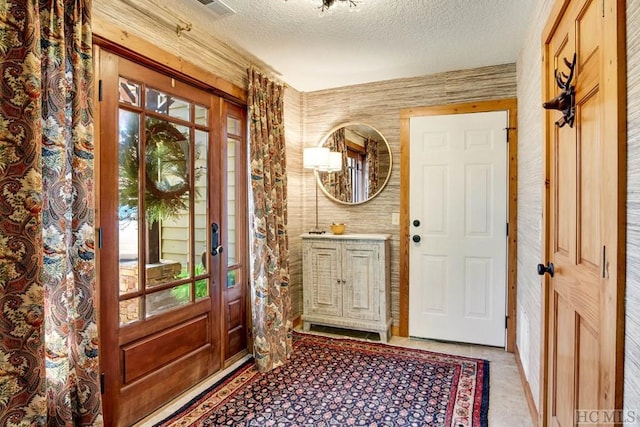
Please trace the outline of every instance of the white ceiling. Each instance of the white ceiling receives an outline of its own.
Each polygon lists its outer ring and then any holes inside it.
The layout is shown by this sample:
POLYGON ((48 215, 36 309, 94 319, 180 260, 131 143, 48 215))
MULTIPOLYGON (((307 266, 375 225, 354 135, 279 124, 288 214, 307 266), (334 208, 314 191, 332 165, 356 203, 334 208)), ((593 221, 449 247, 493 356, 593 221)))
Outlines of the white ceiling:
POLYGON ((332 12, 321 14, 319 8, 322 0, 222 0, 237 13, 220 17, 210 7, 202 5, 196 0, 188 0, 183 3, 206 20, 211 31, 224 42, 239 47, 253 55, 269 66, 279 79, 300 91, 306 92, 369 82, 426 75, 439 72, 515 62, 527 27, 534 0, 361 0, 354 9, 342 4, 335 5, 332 12))

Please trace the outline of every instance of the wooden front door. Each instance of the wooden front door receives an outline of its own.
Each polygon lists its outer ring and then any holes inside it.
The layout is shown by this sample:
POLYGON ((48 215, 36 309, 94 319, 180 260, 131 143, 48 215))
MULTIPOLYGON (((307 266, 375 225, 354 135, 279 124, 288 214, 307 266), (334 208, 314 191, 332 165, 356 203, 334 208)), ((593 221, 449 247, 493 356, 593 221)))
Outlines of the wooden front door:
POLYGON ((597 420, 598 425, 612 425, 614 413, 608 411, 621 407, 622 365, 622 304, 624 276, 622 224, 623 214, 623 128, 620 124, 617 42, 618 3, 608 0, 573 0, 558 2, 545 33, 545 99, 551 99, 560 94, 559 82, 565 84, 572 74, 566 60, 571 64, 575 52, 576 61, 570 85, 575 85, 575 122, 564 124, 561 111, 549 110, 546 115, 546 174, 545 245, 546 265, 539 266, 541 275, 547 267, 544 295, 545 311, 545 345, 546 357, 542 384, 547 383, 542 395, 544 424, 552 426, 573 426, 585 420, 597 420), (555 75, 556 68, 561 74, 555 75))
POLYGON ((244 293, 246 277, 246 190, 244 149, 246 121, 242 109, 231 105, 212 93, 195 87, 101 49, 97 68, 101 89, 99 108, 99 185, 97 207, 99 220, 100 322, 101 369, 103 373, 105 424, 117 426, 130 425, 224 366, 226 361, 246 348, 244 293))

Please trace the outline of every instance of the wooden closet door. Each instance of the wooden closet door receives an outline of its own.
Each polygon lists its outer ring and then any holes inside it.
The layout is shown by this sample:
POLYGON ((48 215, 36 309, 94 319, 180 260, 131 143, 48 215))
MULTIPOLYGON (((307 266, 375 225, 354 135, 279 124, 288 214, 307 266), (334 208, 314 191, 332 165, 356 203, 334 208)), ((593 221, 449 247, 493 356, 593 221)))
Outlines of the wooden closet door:
POLYGON ((550 25, 545 50, 546 100, 561 93, 554 74, 557 69, 563 82, 572 74, 564 59, 571 62, 575 52, 576 60, 571 85, 575 85, 575 123, 558 126, 556 122, 562 123, 562 112, 551 110, 546 115, 548 181, 547 189, 548 205, 546 221, 548 232, 545 243, 549 262, 554 268, 553 277, 547 275, 545 298, 548 326, 545 331, 548 352, 545 365, 547 374, 546 423, 552 426, 573 426, 581 421, 598 419, 598 425, 608 425, 606 411, 618 408, 621 403, 621 367, 620 277, 618 267, 622 249, 619 238, 620 216, 618 201, 620 185, 618 166, 619 157, 618 98, 616 87, 610 83, 617 79, 616 49, 610 50, 611 33, 616 34, 616 2, 599 0, 573 0, 558 3, 559 20, 550 25))

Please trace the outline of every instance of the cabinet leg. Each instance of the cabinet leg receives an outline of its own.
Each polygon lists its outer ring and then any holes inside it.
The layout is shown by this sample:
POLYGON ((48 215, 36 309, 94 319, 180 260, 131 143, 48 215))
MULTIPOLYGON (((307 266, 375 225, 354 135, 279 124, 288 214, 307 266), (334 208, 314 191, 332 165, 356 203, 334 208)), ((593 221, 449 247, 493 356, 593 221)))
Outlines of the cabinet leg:
POLYGON ((311 323, 307 322, 303 322, 303 329, 305 332, 309 332, 310 331, 311 323))
POLYGON ((384 331, 379 333, 380 337, 380 341, 383 343, 388 343, 388 338, 389 336, 388 331, 384 331))

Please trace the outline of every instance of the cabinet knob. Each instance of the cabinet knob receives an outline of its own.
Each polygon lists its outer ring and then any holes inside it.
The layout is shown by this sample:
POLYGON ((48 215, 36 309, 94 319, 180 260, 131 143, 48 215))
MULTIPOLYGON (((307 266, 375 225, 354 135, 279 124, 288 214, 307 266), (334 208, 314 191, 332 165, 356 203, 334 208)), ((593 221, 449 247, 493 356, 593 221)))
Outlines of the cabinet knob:
POLYGON ((420 226, 420 221, 416 219, 414 220, 413 221, 413 226, 418 227, 420 226))

